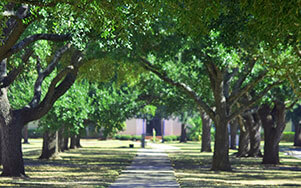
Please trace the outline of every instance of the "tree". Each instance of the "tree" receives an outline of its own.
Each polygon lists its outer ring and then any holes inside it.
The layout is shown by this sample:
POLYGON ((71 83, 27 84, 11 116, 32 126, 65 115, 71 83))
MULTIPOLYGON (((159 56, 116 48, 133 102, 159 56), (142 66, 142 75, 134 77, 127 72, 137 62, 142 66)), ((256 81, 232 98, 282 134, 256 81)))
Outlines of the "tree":
MULTIPOLYGON (((70 65, 66 64, 62 65, 62 71, 58 73, 56 77, 50 85, 48 92, 41 102, 39 91, 37 90, 30 105, 20 109, 12 109, 7 98, 7 89, 16 78, 22 71, 26 61, 23 61, 20 65, 12 63, 8 63, 11 57, 21 52, 32 44, 39 40, 45 40, 57 42, 64 41, 71 41, 78 48, 83 50, 90 39, 96 36, 107 37, 118 25, 120 30, 128 25, 123 22, 123 16, 127 9, 132 10, 138 15, 138 22, 143 23, 145 18, 150 17, 138 8, 142 5, 141 3, 137 7, 135 2, 127 1, 120 1, 112 3, 96 1, 78 1, 76 4, 69 1, 52 1, 44 2, 21 0, 17 1, 11 0, 7 0, 0 3, 1 12, 0 21, 1 47, 0 45, 1 78, 1 87, 0 106, 2 110, 0 114, 2 137, 3 170, 2 175, 7 176, 20 176, 25 175, 20 140, 20 131, 27 122, 32 121, 41 117, 49 111, 55 101, 66 92, 75 80, 82 58, 80 52, 75 50, 70 65), (35 27, 33 31, 38 31, 41 33, 27 32, 30 26, 35 27), (7 74, 7 64, 11 71, 7 74), (47 27, 41 32, 40 28, 44 28, 47 27), (39 23, 35 22, 39 19, 39 23)), ((64 51, 70 48, 70 44, 60 50, 54 58, 55 63, 64 51)), ((38 76, 40 84, 48 74, 48 69, 38 76)), ((152 5, 152 1, 142 4, 145 5, 152 5)), ((39 88, 37 83, 35 89, 39 88)), ((141 23, 141 27, 145 26, 141 23)))

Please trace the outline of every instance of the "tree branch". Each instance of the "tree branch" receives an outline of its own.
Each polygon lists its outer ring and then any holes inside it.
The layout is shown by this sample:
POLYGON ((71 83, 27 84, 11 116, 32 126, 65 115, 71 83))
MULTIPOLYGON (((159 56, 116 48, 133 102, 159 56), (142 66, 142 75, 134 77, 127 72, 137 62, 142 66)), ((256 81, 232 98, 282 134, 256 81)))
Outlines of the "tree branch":
POLYGON ((29 104, 30 108, 33 108, 39 104, 42 92, 42 84, 44 80, 54 69, 63 55, 71 46, 71 44, 68 44, 58 50, 56 52, 50 64, 42 71, 41 68, 40 63, 38 58, 37 65, 38 78, 36 80, 34 87, 34 94, 33 98, 29 104))
POLYGON ((281 84, 282 82, 278 81, 280 82, 276 82, 269 85, 264 89, 261 93, 254 97, 252 97, 252 100, 248 101, 241 105, 241 107, 236 110, 236 111, 229 115, 228 120, 229 121, 230 121, 237 116, 241 114, 247 110, 252 106, 265 95, 266 95, 266 93, 274 87, 281 84))
POLYGON ((243 74, 240 74, 239 78, 238 79, 235 83, 233 89, 234 87, 234 92, 238 92, 236 91, 239 90, 239 89, 244 81, 245 81, 248 75, 250 75, 256 63, 256 58, 255 60, 254 58, 252 62, 247 64, 242 71, 243 74))
POLYGON ((78 51, 73 54, 73 55, 71 59, 71 65, 68 66, 59 73, 57 75, 51 82, 45 97, 44 98, 42 102, 37 105, 33 108, 24 107, 22 110, 25 116, 23 117, 26 117, 25 122, 29 122, 40 118, 46 114, 52 107, 56 100, 64 94, 72 85, 75 82, 79 68, 82 64, 82 60, 81 53, 78 51), (60 84, 57 86, 58 82, 60 84))
POLYGON ((1 57, 0 55, 0 59, 3 59, 9 57, 13 54, 16 53, 26 47, 30 44, 38 40, 47 40, 51 41, 58 42, 66 41, 71 39, 71 35, 67 34, 66 35, 52 34, 34 34, 36 35, 32 35, 28 37, 27 37, 15 45, 4 54, 1 57))
POLYGON ((17 68, 15 68, 11 71, 9 73, 6 77, 5 76, 1 82, 1 84, 0 88, 4 88, 10 86, 15 80, 18 76, 24 69, 24 64, 28 61, 30 57, 33 53, 33 50, 31 49, 27 49, 25 53, 22 58, 22 60, 23 64, 17 68))
POLYGON ((231 106, 232 105, 244 95, 258 83, 264 78, 268 71, 263 71, 260 75, 251 82, 244 87, 245 88, 239 89, 235 91, 229 96, 228 101, 227 101, 229 106, 231 106))
POLYGON ((186 85, 185 84, 176 82, 168 77, 166 74, 167 73, 162 73, 158 71, 156 67, 152 65, 149 61, 144 58, 140 58, 140 63, 145 69, 150 71, 155 74, 161 79, 173 86, 180 89, 193 99, 211 118, 214 119, 215 115, 215 113, 206 103, 202 101, 192 89, 186 85))

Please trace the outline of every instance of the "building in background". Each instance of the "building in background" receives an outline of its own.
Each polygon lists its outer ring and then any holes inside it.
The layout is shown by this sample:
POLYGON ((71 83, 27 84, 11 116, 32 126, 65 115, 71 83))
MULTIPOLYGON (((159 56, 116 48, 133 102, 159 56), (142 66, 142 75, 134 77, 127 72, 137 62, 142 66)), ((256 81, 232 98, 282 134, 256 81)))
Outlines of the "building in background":
POLYGON ((180 136, 181 132, 181 124, 176 117, 176 119, 165 119, 155 118, 149 121, 148 121, 141 119, 131 119, 126 121, 126 128, 121 132, 117 134, 124 135, 141 135, 144 133, 148 136, 152 136, 154 128, 156 131, 156 135, 159 136, 172 136, 170 135, 180 136))

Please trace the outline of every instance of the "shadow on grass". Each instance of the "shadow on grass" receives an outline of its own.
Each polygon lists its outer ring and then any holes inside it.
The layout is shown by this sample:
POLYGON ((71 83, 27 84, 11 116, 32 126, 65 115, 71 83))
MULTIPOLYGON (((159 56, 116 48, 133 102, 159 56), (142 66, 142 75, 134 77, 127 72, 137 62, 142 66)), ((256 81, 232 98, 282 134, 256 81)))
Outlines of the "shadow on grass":
POLYGON ((110 147, 108 147, 106 142, 97 142, 93 141, 97 144, 92 147, 86 147, 73 150, 69 150, 60 154, 62 159, 56 160, 38 160, 41 148, 35 149, 27 146, 27 151, 24 152, 24 160, 26 173, 30 178, 23 179, 21 178, 0 178, 0 187, 107 187, 117 178, 120 173, 126 166, 130 165, 133 158, 136 154, 136 149, 121 148, 124 143, 115 144, 110 147), (105 143, 107 147, 102 147, 105 143))
POLYGON ((238 158, 234 156, 230 156, 230 159, 233 171, 229 172, 215 172, 210 170, 212 161, 212 153, 201 153, 193 149, 200 145, 196 142, 194 148, 194 144, 183 145, 177 146, 176 144, 172 145, 181 148, 181 150, 169 153, 169 155, 176 173, 177 181, 180 183, 181 187, 242 187, 250 186, 255 187, 267 187, 290 186, 301 186, 301 176, 300 159, 296 159, 289 156, 281 155, 281 160, 282 164, 278 165, 261 165, 262 158, 238 158))

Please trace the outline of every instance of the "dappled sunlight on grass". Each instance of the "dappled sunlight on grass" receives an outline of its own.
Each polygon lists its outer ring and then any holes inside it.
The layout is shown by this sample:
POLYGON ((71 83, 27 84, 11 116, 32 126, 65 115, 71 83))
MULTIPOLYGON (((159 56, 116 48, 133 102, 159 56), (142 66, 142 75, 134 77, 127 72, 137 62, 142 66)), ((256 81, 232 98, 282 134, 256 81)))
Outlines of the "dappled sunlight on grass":
POLYGON ((23 145, 24 158, 26 173, 31 178, 0 178, 0 187, 6 186, 9 187, 108 187, 118 176, 123 169, 130 164, 133 158, 136 154, 139 143, 134 143, 135 148, 129 148, 129 144, 134 144, 130 141, 112 141, 84 140, 81 143, 83 147, 78 149, 70 150, 60 154, 61 159, 57 160, 39 160, 38 158, 40 154, 42 145, 42 139, 34 139, 30 140, 30 144, 23 145))
MULTIPOLYGON (((177 180, 182 187, 244 187, 248 186, 257 187, 294 186, 298 187, 301 186, 301 160, 281 153, 280 155, 281 161, 281 165, 261 165, 262 159, 260 158, 238 158, 233 155, 236 150, 230 150, 230 159, 233 170, 232 172, 217 172, 211 171, 212 153, 200 153, 200 143, 194 142, 188 142, 190 143, 184 144, 173 143, 170 145, 181 148, 181 150, 174 150, 168 154, 172 162, 177 180)), ((286 143, 280 147, 290 147, 291 143, 286 143)))

